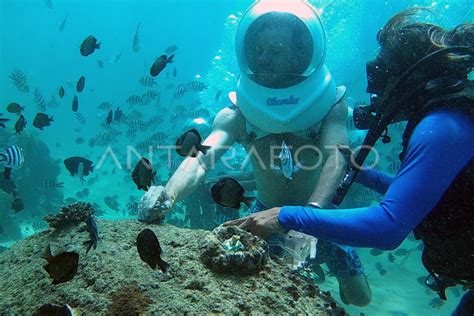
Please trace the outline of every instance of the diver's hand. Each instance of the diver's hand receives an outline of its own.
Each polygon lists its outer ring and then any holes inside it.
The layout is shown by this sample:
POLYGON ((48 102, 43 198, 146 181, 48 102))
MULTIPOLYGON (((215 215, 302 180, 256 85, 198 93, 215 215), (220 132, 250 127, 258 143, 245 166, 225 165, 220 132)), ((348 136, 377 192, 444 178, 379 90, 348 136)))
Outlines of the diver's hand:
POLYGON ((138 209, 138 220, 145 222, 159 222, 163 218, 165 213, 171 210, 174 203, 174 196, 170 193, 166 191, 165 187, 161 186, 151 186, 148 190, 143 196, 140 201, 138 209))

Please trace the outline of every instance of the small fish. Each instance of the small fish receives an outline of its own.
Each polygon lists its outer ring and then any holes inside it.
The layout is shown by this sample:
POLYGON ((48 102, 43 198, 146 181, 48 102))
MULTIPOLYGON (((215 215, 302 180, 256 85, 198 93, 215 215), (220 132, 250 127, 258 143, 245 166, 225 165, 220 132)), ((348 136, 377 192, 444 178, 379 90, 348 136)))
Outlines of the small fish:
POLYGON ((41 130, 43 130, 45 126, 46 127, 51 125, 51 122, 54 122, 53 117, 54 116, 48 116, 47 114, 43 113, 37 113, 33 121, 33 126, 41 130))
POLYGON ((102 69, 104 66, 104 62, 102 60, 98 60, 97 63, 98 67, 102 69))
POLYGON ((17 134, 21 134, 21 133, 26 126, 27 122, 23 115, 21 114, 17 121, 16 120, 15 126, 15 130, 17 134))
POLYGON ((195 129, 191 129, 178 138, 176 142, 176 150, 179 155, 184 157, 188 156, 193 157, 197 157, 198 151, 199 151, 206 155, 208 149, 212 147, 206 146, 201 144, 202 140, 199 132, 195 129))
POLYGON ((78 110, 78 105, 79 107, 78 101, 78 97, 75 95, 74 94, 72 105, 72 110, 73 112, 77 112, 78 110))
POLYGON ((158 239, 153 231, 149 229, 145 229, 139 233, 137 237, 137 248, 140 258, 149 265, 152 269, 156 269, 156 265, 160 268, 163 273, 165 273, 170 265, 161 259, 162 250, 159 243, 158 239))
POLYGON ((49 243, 41 257, 49 262, 43 267, 49 274, 53 279, 52 285, 53 284, 55 285, 69 281, 73 279, 77 272, 79 259, 79 254, 75 252, 63 252, 55 256, 52 255, 49 243))
POLYGON ((116 198, 110 196, 106 196, 105 198, 104 196, 104 203, 111 209, 117 212, 121 211, 120 210, 120 206, 116 198))
POLYGON ((124 119, 124 115, 122 110, 118 107, 117 108, 114 113, 114 121, 119 122, 120 122, 124 119))
POLYGON ((236 209, 240 209, 240 203, 243 202, 249 208, 251 204, 256 198, 244 197, 244 188, 234 179, 229 177, 225 177, 216 182, 211 188, 212 197, 215 202, 220 205, 236 209))
POLYGON ((24 162, 24 158, 23 149, 15 145, 13 145, 0 151, 0 162, 4 164, 4 179, 10 179, 10 176, 12 169, 18 169, 22 166, 24 162))
POLYGON ((12 203, 11 208, 15 213, 17 213, 23 210, 24 210, 24 206, 23 201, 19 198, 15 198, 12 203))
POLYGON ((64 160, 64 162, 66 169, 70 172, 71 176, 78 174, 79 165, 82 163, 84 168, 83 173, 84 177, 85 176, 89 175, 90 172, 93 172, 93 162, 85 158, 78 156, 74 156, 68 158, 64 160))
POLYGON ((387 272, 387 270, 385 270, 380 262, 377 262, 375 265, 375 266, 377 270, 381 276, 385 276, 387 272))
POLYGON ((110 109, 107 116, 106 121, 106 125, 110 125, 112 123, 113 117, 113 109, 110 109))
POLYGON ((190 91, 196 92, 200 92, 206 90, 207 90, 208 87, 209 86, 204 83, 200 81, 192 81, 188 83, 187 86, 190 91))
POLYGON ((142 157, 135 167, 132 173, 132 178, 134 182, 137 186, 138 191, 139 190, 143 189, 144 191, 148 191, 149 187, 154 183, 154 179, 156 175, 156 171, 153 171, 153 167, 150 162, 147 158, 142 157))
POLYGON ((165 49, 165 53, 169 55, 172 54, 174 54, 179 47, 177 45, 173 44, 174 45, 171 45, 165 49))
POLYGON ((86 140, 82 137, 77 137, 75 141, 76 144, 83 144, 85 141, 86 140))
POLYGON ((392 263, 395 262, 396 258, 391 252, 389 252, 388 257, 388 261, 392 263))
POLYGON ((142 104, 143 102, 142 97, 135 95, 133 95, 131 96, 126 99, 126 102, 132 105, 142 104))
POLYGON ((94 220, 93 216, 89 216, 86 221, 87 229, 89 236, 90 240, 85 241, 83 244, 87 247, 86 253, 86 255, 93 246, 94 250, 97 248, 97 243, 99 238, 99 234, 97 226, 95 221, 94 220))
POLYGON ((29 91, 29 87, 27 81, 26 75, 20 70, 19 69, 15 69, 9 77, 12 81, 12 82, 19 91, 24 93, 28 93, 29 91))
POLYGON ((59 31, 60 29, 61 33, 64 29, 67 21, 68 16, 66 15, 62 21, 59 27, 59 31))
POLYGON ((79 112, 76 112, 74 113, 76 118, 78 122, 84 125, 86 123, 85 118, 83 114, 79 112))
POLYGON ((175 77, 177 76, 177 70, 175 66, 173 70, 172 76, 175 77))
POLYGON ((39 185, 39 189, 45 191, 43 190, 48 190, 60 188, 63 188, 64 182, 58 182, 55 180, 47 179, 45 179, 41 181, 39 185))
POLYGON ((14 197, 16 197, 17 193, 17 187, 13 180, 11 179, 7 179, 3 177, 0 177, 0 189, 6 193, 13 196, 14 197))
POLYGON ((88 188, 84 188, 83 190, 77 192, 75 195, 78 199, 82 199, 86 198, 89 194, 89 190, 88 188))
POLYGON ((7 107, 7 111, 10 113, 21 114, 25 109, 24 107, 17 103, 13 102, 14 103, 10 103, 7 107))
POLYGON ((35 89, 33 92, 33 96, 34 96, 33 100, 34 102, 37 106, 39 110, 44 112, 46 109, 46 103, 43 96, 42 95, 41 91, 39 89, 35 89))
POLYGON ((112 104, 108 102, 103 102, 99 104, 98 107, 100 110, 104 110, 104 111, 108 110, 112 108, 112 104))
POLYGON ((132 46, 134 52, 138 52, 140 49, 140 43, 139 28, 141 23, 142 22, 138 23, 134 36, 132 46))
POLYGON ((61 86, 58 93, 61 99, 62 98, 63 98, 65 94, 65 91, 63 86, 61 86))
POLYGON ((281 171, 285 178, 291 181, 292 179, 293 173, 299 170, 298 166, 294 164, 293 158, 291 152, 289 148, 286 144, 284 140, 282 142, 282 147, 281 151, 279 155, 280 163, 280 167, 274 167, 273 169, 281 171))
POLYGON ((85 77, 83 76, 81 76, 78 80, 76 84, 76 90, 78 93, 82 92, 85 86, 85 77))
POLYGON ((90 35, 83 41, 80 47, 80 52, 82 56, 87 56, 91 54, 96 50, 94 49, 100 49, 100 47, 101 43, 98 43, 96 38, 94 36, 90 35))
POLYGON ((156 77, 160 72, 164 70, 164 69, 168 63, 172 63, 174 55, 172 55, 169 57, 166 56, 166 55, 162 55, 156 59, 150 69, 150 74, 152 77, 156 77))
POLYGON ((189 91, 188 87, 185 85, 184 85, 180 84, 182 85, 178 85, 173 95, 174 98, 177 99, 178 99, 184 96, 185 93, 189 91))
POLYGON ((371 249, 370 254, 370 255, 374 256, 378 256, 384 253, 384 251, 380 249, 375 248, 371 249))
POLYGON ((58 305, 49 303, 43 305, 37 309, 33 316, 72 316, 73 314, 72 308, 67 304, 63 305, 58 305))

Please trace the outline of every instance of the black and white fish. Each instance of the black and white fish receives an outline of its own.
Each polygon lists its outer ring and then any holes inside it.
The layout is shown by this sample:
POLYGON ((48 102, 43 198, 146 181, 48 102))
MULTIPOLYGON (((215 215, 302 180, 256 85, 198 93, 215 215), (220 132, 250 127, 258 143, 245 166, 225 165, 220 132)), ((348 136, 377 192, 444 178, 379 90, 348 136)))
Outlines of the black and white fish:
POLYGON ((46 104, 44 99, 40 91, 41 90, 35 89, 33 93, 34 97, 33 100, 34 102, 37 106, 39 110, 43 112, 46 111, 46 104))
POLYGON ((208 85, 200 81, 192 81, 188 83, 187 86, 190 91, 196 92, 200 92, 208 89, 208 85))
POLYGON ((0 151, 0 163, 3 163, 4 167, 4 175, 5 179, 10 179, 11 170, 20 168, 24 162, 24 156, 23 149, 15 145, 13 145, 0 151))
POLYGON ((279 153, 280 164, 279 168, 274 166, 272 169, 281 171, 285 178, 291 181, 292 179, 293 173, 299 170, 299 167, 296 165, 294 163, 291 151, 287 145, 286 144, 284 140, 282 142, 282 148, 280 154, 279 153))
POLYGON ((153 77, 147 76, 143 76, 143 77, 139 79, 140 86, 141 85, 145 87, 154 87, 156 85, 156 81, 153 77))
POLYGON ((26 76, 21 70, 17 69, 15 69, 9 77, 12 81, 12 82, 15 86, 20 92, 28 93, 29 92, 29 88, 26 76))
MULTIPOLYGON (((6 127, 5 123, 9 121, 11 119, 5 118, 0 118, 0 127, 5 128, 6 128, 6 127)), ((3 116, 2 112, 1 114, 0 112, 0 116, 3 116)))
POLYGON ((84 125, 85 123, 86 125, 85 117, 82 113, 78 112, 75 112, 75 116, 78 122, 84 125))
POLYGON ((131 96, 129 96, 125 101, 131 105, 135 105, 144 103, 141 96, 133 95, 131 96))
POLYGON ((188 86, 186 85, 181 85, 183 84, 179 85, 178 85, 173 95, 174 98, 177 99, 178 99, 184 96, 189 90, 188 86))

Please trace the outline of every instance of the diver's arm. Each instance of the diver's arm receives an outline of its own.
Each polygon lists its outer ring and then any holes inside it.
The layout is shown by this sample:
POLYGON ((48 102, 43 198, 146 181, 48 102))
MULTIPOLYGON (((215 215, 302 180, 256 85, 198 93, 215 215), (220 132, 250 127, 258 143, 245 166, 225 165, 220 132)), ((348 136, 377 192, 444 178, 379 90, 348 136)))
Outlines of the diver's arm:
POLYGON ((386 174, 376 170, 369 168, 364 168, 359 172, 358 176, 355 181, 360 184, 377 192, 381 194, 385 194, 389 187, 393 182, 395 180, 395 176, 390 176, 386 174))
POLYGON ((213 168, 218 159, 238 140, 239 127, 241 124, 242 117, 238 109, 225 108, 216 115, 212 128, 211 134, 204 140, 203 145, 211 147, 204 156, 200 151, 196 158, 188 157, 179 165, 176 171, 169 180, 165 187, 166 192, 171 193, 176 201, 181 200, 195 191, 199 185, 203 182, 206 174, 209 169, 213 168))
POLYGON ((436 114, 424 119, 418 126, 412 136, 407 150, 407 154, 398 173, 383 200, 379 205, 366 208, 338 210, 330 210, 288 206, 282 207, 278 219, 283 228, 297 230, 330 241, 346 245, 362 247, 374 247, 384 249, 395 249, 404 239, 426 216, 434 208, 457 175, 474 156, 474 125, 472 120, 464 118, 453 120, 451 116, 436 114))
POLYGON ((347 106, 343 100, 334 106, 324 120, 321 127, 320 140, 320 149, 324 157, 322 170, 314 190, 307 203, 316 203, 323 207, 327 207, 331 205, 331 201, 337 187, 342 179, 343 174, 345 170, 345 158, 336 148, 336 144, 347 145, 348 141, 346 122, 348 113, 347 106))

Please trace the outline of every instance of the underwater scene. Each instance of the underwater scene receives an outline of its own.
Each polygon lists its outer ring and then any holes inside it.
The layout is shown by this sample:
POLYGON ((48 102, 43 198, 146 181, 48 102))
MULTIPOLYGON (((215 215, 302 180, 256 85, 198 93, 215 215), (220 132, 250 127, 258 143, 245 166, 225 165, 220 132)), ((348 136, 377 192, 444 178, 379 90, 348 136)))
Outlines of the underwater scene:
POLYGON ((99 0, 1 0, 0 13, 0 315, 156 315, 196 314, 423 315, 474 315, 474 167, 474 141, 472 68, 474 64, 474 15, 472 2, 467 0, 99 0))

